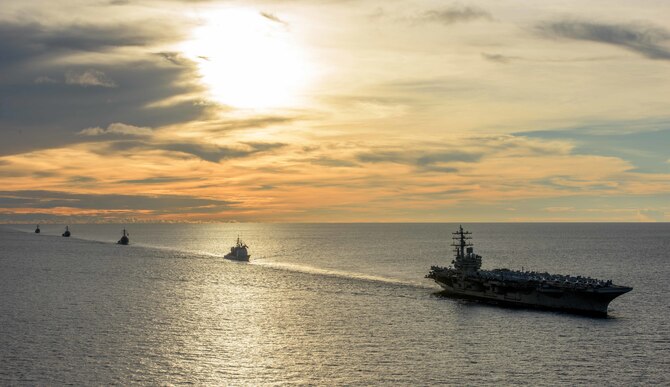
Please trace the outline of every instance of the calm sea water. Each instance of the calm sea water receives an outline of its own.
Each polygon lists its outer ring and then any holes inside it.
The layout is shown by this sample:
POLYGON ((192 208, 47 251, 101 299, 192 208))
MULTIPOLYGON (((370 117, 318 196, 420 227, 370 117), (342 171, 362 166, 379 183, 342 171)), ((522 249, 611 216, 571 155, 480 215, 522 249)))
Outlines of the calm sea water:
POLYGON ((42 225, 42 234, 32 234, 33 226, 0 226, 0 384, 52 385, 57 384, 94 385, 98 384, 333 385, 670 385, 670 285, 670 224, 463 224, 474 233, 475 250, 484 257, 484 268, 505 267, 592 276, 635 287, 633 291, 611 302, 609 318, 591 318, 556 312, 504 308, 433 296, 439 287, 423 278, 432 264, 448 265, 451 260, 450 234, 458 226, 453 224, 245 224, 171 225, 128 225, 132 246, 118 246, 122 225, 71 225, 73 238, 62 238, 63 225, 42 225), (231 262, 222 258, 239 234, 250 246, 252 263, 231 262))

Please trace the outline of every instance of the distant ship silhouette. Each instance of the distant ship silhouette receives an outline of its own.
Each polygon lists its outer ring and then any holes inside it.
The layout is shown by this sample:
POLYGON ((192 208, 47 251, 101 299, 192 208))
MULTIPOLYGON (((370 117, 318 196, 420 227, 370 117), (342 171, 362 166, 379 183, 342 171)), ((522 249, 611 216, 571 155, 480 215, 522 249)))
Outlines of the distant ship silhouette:
POLYGON ((231 247, 230 252, 224 256, 224 258, 233 260, 242 261, 249 261, 250 256, 248 253, 248 246, 244 242, 240 240, 238 235, 236 246, 231 247))
POLYGON ((117 242, 117 244, 124 245, 128 245, 129 243, 129 234, 127 233, 125 227, 123 230, 123 235, 121 239, 117 242))

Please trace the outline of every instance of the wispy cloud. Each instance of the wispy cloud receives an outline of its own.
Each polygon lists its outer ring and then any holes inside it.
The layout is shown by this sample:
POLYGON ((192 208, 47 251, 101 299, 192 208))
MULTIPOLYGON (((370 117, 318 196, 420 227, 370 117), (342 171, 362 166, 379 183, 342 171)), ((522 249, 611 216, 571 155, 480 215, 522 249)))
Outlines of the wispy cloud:
POLYGON ((429 10, 424 13, 417 18, 419 20, 434 22, 447 25, 464 22, 468 22, 478 20, 492 20, 493 18, 489 12, 480 8, 474 6, 456 5, 452 5, 441 9, 429 10))
POLYGON ((142 185, 147 184, 151 185, 156 184, 162 184, 180 182, 184 182, 199 181, 203 178, 178 177, 162 176, 157 176, 159 177, 154 177, 142 179, 138 179, 122 180, 118 183, 127 184, 135 184, 142 185))
POLYGON ((602 124, 595 124, 591 127, 587 126, 576 128, 569 128, 545 131, 518 133, 518 135, 530 138, 570 140, 576 144, 570 153, 585 155, 598 155, 616 157, 629 161, 635 168, 630 172, 643 173, 665 173, 670 172, 669 165, 665 162, 670 144, 670 130, 667 123, 653 121, 656 128, 648 129, 648 123, 636 123, 646 129, 639 131, 629 132, 625 129, 635 128, 636 122, 627 123, 628 128, 620 123, 613 123, 602 128, 602 124))
POLYGON ((84 86, 84 87, 93 86, 107 87, 110 88, 117 87, 116 83, 103 72, 98 70, 91 69, 80 72, 72 70, 65 73, 65 84, 84 86))
POLYGON ((93 183, 97 182, 97 179, 90 176, 73 176, 68 178, 68 182, 76 184, 86 184, 93 183))
POLYGON ((328 167, 341 168, 345 168, 358 167, 359 165, 358 163, 351 161, 342 159, 338 159, 322 156, 324 157, 319 157, 309 160, 312 164, 324 166, 328 167))
POLYGON ((22 215, 26 218, 42 218, 77 217, 84 221, 89 220, 99 221, 107 217, 118 220, 128 217, 139 219, 145 217, 153 219, 165 213, 198 214, 229 210, 237 203, 227 200, 207 199, 184 195, 128 195, 106 194, 79 194, 55 191, 37 190, 18 190, 16 191, 0 191, 0 214, 7 214, 22 215))
POLYGON ((503 54, 485 53, 481 53, 481 54, 483 58, 489 61, 499 63, 506 64, 510 62, 515 59, 518 59, 518 57, 502 55, 503 54))
POLYGON ((670 32, 665 29, 651 25, 637 24, 624 25, 620 24, 608 24, 586 21, 568 20, 539 23, 535 28, 543 35, 549 37, 598 42, 624 48, 642 55, 651 59, 664 60, 670 60, 670 47, 662 44, 670 39, 670 32))
POLYGON ((166 61, 170 63, 178 66, 182 66, 186 64, 188 61, 187 59, 183 57, 180 53, 176 52, 161 52, 157 53, 157 55, 162 58, 166 61))
POLYGON ((241 146, 236 147, 232 146, 227 146, 211 145, 195 143, 174 143, 172 144, 163 144, 157 146, 161 149, 189 154, 197 157, 203 160, 215 163, 228 159, 241 158, 248 157, 258 153, 271 151, 285 146, 285 144, 279 143, 246 143, 241 146))
POLYGON ((458 168, 455 167, 453 163, 472 163, 480 160, 483 154, 476 152, 466 152, 454 150, 435 152, 399 150, 397 151, 383 151, 364 152, 357 155, 357 161, 365 163, 391 163, 411 165, 422 171, 426 171, 452 173, 458 172, 458 168))
POLYGON ((288 23, 280 18, 274 14, 269 12, 260 12, 260 15, 269 20, 276 23, 280 24, 284 26, 288 26, 288 23))
POLYGON ((77 133, 80 135, 89 136, 98 136, 107 134, 111 134, 133 136, 150 136, 154 133, 151 128, 134 126, 122 123, 112 123, 105 129, 98 127, 87 128, 77 133))
MULTIPOLYGON (((96 145, 90 151, 103 156, 129 152, 133 153, 155 151, 163 151, 174 153, 182 154, 181 159, 184 154, 209 162, 216 163, 225 160, 243 158, 261 153, 274 151, 287 145, 282 143, 245 142, 228 145, 222 145, 198 142, 172 141, 148 141, 137 139, 135 140, 113 141, 108 141, 94 144, 96 145)), ((97 134, 97 128, 93 128, 92 132, 97 134)))
POLYGON ((287 115, 265 115, 261 114, 243 119, 229 119, 211 120, 206 126, 205 130, 212 133, 221 132, 228 132, 242 129, 259 128, 263 128, 274 125, 287 124, 300 120, 302 117, 287 115))

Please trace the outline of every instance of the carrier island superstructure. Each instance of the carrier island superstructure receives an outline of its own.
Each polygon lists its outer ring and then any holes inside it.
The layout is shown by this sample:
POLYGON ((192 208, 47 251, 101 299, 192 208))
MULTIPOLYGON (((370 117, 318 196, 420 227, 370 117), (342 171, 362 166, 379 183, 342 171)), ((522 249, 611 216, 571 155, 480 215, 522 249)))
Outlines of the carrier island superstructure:
POLYGON ((558 310, 603 316, 607 315, 608 305, 615 298, 632 290, 632 287, 616 285, 610 280, 600 280, 588 277, 552 274, 532 271, 515 271, 507 269, 481 270, 482 257, 474 253, 470 232, 465 231, 461 225, 458 231, 453 234, 455 258, 452 262, 453 266, 445 267, 432 266, 427 278, 433 279, 444 288, 446 294, 496 303, 558 310))

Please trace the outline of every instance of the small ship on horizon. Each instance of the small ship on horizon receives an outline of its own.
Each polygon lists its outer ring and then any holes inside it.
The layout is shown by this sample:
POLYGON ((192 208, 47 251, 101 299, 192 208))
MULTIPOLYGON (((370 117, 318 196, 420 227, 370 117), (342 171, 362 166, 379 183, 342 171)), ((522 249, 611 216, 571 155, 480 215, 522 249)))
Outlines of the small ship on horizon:
POLYGON ((128 245, 129 243, 129 232, 128 234, 125 228, 123 230, 123 235, 119 241, 117 241, 117 244, 122 245, 128 245))
POLYGON ((230 252, 223 257, 231 260, 242 261, 249 261, 250 257, 248 253, 248 246, 244 242, 240 240, 239 235, 236 242, 236 245, 230 248, 230 252))
POLYGON ((432 266, 427 278, 435 280, 444 290, 444 294, 508 305, 560 310, 584 314, 606 316, 609 303, 615 298, 632 290, 632 287, 616 285, 610 280, 605 281, 588 277, 564 275, 525 271, 515 271, 507 269, 481 270, 482 257, 474 253, 473 245, 469 241, 472 233, 465 231, 461 225, 458 231, 453 234, 455 258, 452 262, 453 267, 432 266))

